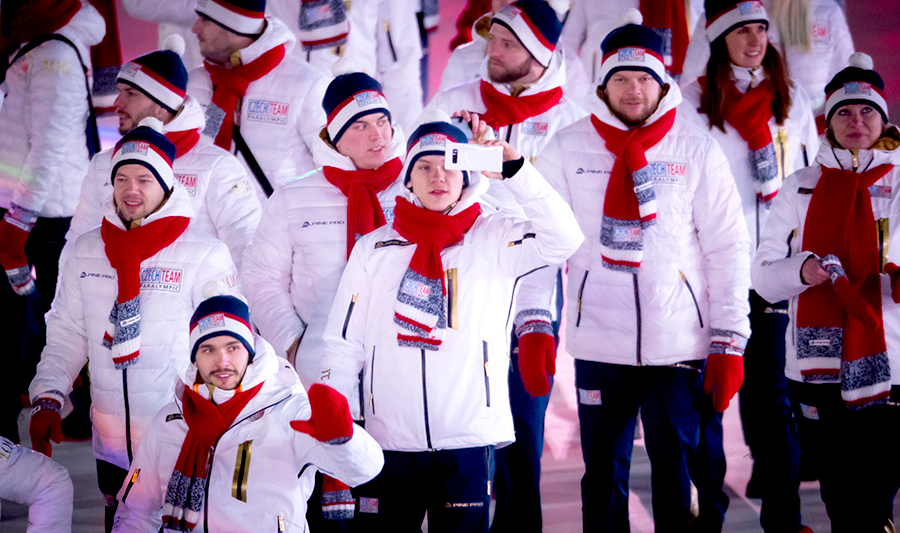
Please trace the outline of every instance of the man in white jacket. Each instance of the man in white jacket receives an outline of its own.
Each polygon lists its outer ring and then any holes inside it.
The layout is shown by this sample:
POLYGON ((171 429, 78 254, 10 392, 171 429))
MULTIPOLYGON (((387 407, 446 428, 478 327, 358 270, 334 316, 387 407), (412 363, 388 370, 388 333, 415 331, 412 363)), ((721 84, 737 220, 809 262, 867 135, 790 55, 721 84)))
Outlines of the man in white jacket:
MULTIPOLYGON (((174 176, 186 189, 195 213, 192 224, 218 238, 228 246, 234 262, 239 268, 244 249, 252 236, 261 215, 260 202, 245 169, 233 155, 214 145, 210 139, 200 135, 205 123, 203 112, 196 99, 186 94, 188 76, 179 54, 184 50, 180 37, 173 36, 166 42, 163 50, 147 54, 126 63, 117 76, 118 96, 115 101, 119 132, 123 135, 131 131, 148 115, 163 122, 162 132, 176 145, 176 158, 173 163, 174 176)), ((66 237, 67 243, 61 258, 62 264, 78 237, 101 223, 105 205, 112 195, 112 184, 109 179, 113 148, 96 154, 88 169, 88 173, 81 187, 81 196, 66 237)))
POLYGON ((193 213, 186 189, 175 179, 171 166, 176 147, 158 131, 162 125, 154 118, 145 119, 156 128, 141 126, 124 136, 117 146, 112 159, 113 199, 108 203, 102 225, 79 237, 63 269, 60 290, 48 319, 48 342, 29 390, 34 407, 29 428, 34 449, 50 455, 50 439, 60 442, 60 411, 81 368, 88 362, 91 379, 93 449, 97 462, 99 484, 107 504, 107 531, 111 526, 118 491, 152 416, 167 402, 175 372, 188 362, 187 332, 171 326, 187 319, 202 299, 219 294, 239 294, 238 275, 226 246, 205 232, 188 226, 193 213))
POLYGON ((0 498, 29 506, 27 533, 70 533, 72 525, 73 499, 74 493, 72 482, 66 469, 42 454, 20 446, 0 436, 0 498))
POLYGON ((71 0, 54 3, 54 10, 41 9, 38 4, 21 1, 3 1, 3 49, 11 63, 0 81, 5 97, 0 113, 0 263, 5 272, 6 281, 0 289, 0 309, 5 310, 0 334, 8 343, 8 385, 0 396, 0 435, 19 443, 16 419, 23 409, 19 398, 33 375, 38 355, 43 347, 45 328, 43 316, 50 308, 55 289, 58 259, 64 242, 64 236, 75 208, 77 191, 88 164, 85 129, 88 112, 88 72, 90 68, 90 47, 103 39, 105 26, 102 16, 86 1, 71 0), (32 277, 32 266, 39 280, 32 277))
POLYGON ((268 343, 250 331, 248 306, 232 296, 217 296, 201 302, 190 320, 190 362, 179 372, 173 400, 156 414, 119 495, 121 502, 113 531, 154 533, 161 530, 254 532, 263 531, 307 531, 305 511, 317 469, 355 486, 373 478, 383 467, 383 454, 374 439, 353 422, 347 400, 332 388, 318 383, 307 393, 290 364, 275 354, 268 343))
POLYGON ((430 122, 418 127, 410 137, 403 177, 410 190, 398 199, 393 224, 383 226, 357 241, 343 274, 326 326, 322 379, 350 398, 361 390, 367 429, 385 450, 385 469, 375 480, 359 488, 359 524, 371 530, 417 530, 427 511, 429 522, 450 531, 487 531, 491 488, 491 459, 494 449, 515 440, 509 402, 508 381, 509 311, 516 278, 535 269, 563 262, 583 239, 570 210, 527 161, 504 141, 481 141, 490 146, 503 146, 503 178, 528 219, 508 217, 478 203, 488 185, 478 172, 446 171, 443 158, 448 142, 466 143, 464 132, 446 122, 430 122))
POLYGON ((289 179, 315 169, 311 151, 325 117, 320 104, 328 81, 318 70, 290 54, 297 39, 277 17, 265 16, 265 0, 207 0, 197 5, 198 19, 192 30, 199 39, 201 52, 205 59, 204 65, 191 71, 187 92, 196 98, 205 110, 206 124, 203 134, 214 139, 216 145, 236 154, 254 178, 262 202, 289 179))
POLYGON ((749 241, 737 191, 724 154, 708 134, 675 114, 682 97, 675 82, 665 72, 659 35, 643 25, 628 24, 607 35, 596 95, 588 101, 590 116, 558 132, 539 157, 537 167, 570 204, 588 239, 569 261, 567 349, 574 356, 585 473, 582 482, 584 531, 615 531, 628 529, 628 476, 637 412, 641 413, 653 475, 653 514, 656 531, 677 531, 696 518, 688 467, 698 445, 701 385, 712 394, 716 410, 724 410, 742 382, 742 351, 749 333, 747 294, 749 287, 749 241))

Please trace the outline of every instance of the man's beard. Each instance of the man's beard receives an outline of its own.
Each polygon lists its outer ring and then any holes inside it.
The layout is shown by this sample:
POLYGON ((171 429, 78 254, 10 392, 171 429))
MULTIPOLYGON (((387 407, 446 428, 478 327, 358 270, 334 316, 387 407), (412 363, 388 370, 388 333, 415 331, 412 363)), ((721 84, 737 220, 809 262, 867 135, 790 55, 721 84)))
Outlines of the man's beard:
POLYGON ((530 72, 531 66, 531 58, 527 58, 522 64, 513 67, 503 68, 498 73, 493 67, 492 69, 490 59, 488 63, 488 76, 491 82, 505 84, 513 83, 526 76, 530 72))

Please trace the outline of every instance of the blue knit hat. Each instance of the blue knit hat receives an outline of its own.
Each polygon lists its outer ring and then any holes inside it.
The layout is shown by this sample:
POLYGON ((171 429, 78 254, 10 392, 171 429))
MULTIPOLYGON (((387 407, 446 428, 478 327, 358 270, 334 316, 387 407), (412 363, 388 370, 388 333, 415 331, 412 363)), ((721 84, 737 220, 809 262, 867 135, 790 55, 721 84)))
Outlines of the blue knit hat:
POLYGON ((197 0, 196 12, 206 17, 226 29, 239 35, 250 37, 260 36, 264 29, 265 8, 266 4, 265 0, 197 0))
POLYGON ((604 39, 601 44, 601 49, 603 56, 599 76, 601 85, 605 85, 614 73, 620 71, 642 71, 651 74, 660 85, 665 83, 666 72, 663 56, 663 42, 661 37, 653 30, 641 24, 643 20, 640 11, 632 8, 625 12, 623 17, 624 25, 611 31, 604 39))
POLYGON ((542 66, 548 66, 562 30, 562 25, 553 9, 544 0, 519 0, 508 5, 499 11, 491 20, 491 24, 500 24, 508 29, 542 66))
POLYGON ((112 169, 110 178, 113 183, 118 169, 122 166, 132 164, 138 164, 148 169, 155 177, 165 193, 169 192, 175 181, 172 167, 176 154, 176 146, 161 133, 162 124, 157 118, 147 117, 142 120, 136 128, 122 137, 115 147, 111 161, 112 169))
POLYGON ((768 29, 769 21, 765 8, 762 2, 758 0, 746 0, 742 1, 728 0, 705 0, 704 6, 707 20, 706 25, 707 38, 710 43, 741 26, 754 23, 763 23, 768 29))
POLYGON ((139 57, 125 64, 118 73, 117 82, 129 85, 138 90, 172 114, 176 114, 183 104, 186 94, 188 75, 180 56, 184 53, 185 42, 178 34, 173 34, 166 39, 162 50, 153 52, 139 57))
POLYGON ((837 73, 825 88, 826 100, 824 113, 828 124, 836 111, 844 105, 857 104, 870 105, 879 111, 885 124, 888 123, 888 109, 884 95, 884 81, 874 69, 873 59, 868 55, 857 51, 849 57, 849 66, 837 73))
MULTIPOLYGON (((437 155, 444 156, 447 142, 468 143, 465 133, 455 126, 447 122, 428 122, 417 127, 408 139, 407 148, 407 154, 402 173, 404 177, 404 185, 408 187, 411 177, 411 171, 416 161, 423 156, 437 155)), ((467 171, 463 171, 464 187, 468 186, 469 180, 467 171)))
POLYGON ((384 113, 390 121, 391 116, 387 101, 383 93, 382 85, 372 77, 362 72, 353 72, 351 64, 342 58, 332 67, 332 72, 335 77, 328 86, 323 98, 322 105, 327 117, 326 127, 332 143, 336 145, 338 141, 350 125, 363 116, 376 113, 384 113))
POLYGON ((203 342, 211 338, 224 335, 233 337, 240 341, 249 352, 251 362, 255 354, 253 333, 250 326, 249 309, 246 303, 233 296, 216 296, 202 301, 193 314, 190 321, 190 330, 191 362, 195 362, 198 349, 203 342))

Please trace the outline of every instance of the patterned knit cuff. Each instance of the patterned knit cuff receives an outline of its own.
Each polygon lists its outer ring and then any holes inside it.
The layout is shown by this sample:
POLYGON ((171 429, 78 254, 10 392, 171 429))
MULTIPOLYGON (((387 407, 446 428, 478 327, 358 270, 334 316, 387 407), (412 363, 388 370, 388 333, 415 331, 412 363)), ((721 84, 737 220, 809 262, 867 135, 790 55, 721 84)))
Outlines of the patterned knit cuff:
POLYGON ((25 208, 14 203, 11 203, 10 208, 3 217, 3 220, 12 225, 26 232, 30 232, 33 228, 39 216, 39 212, 25 208))
POLYGON ((515 330, 517 338, 521 338, 524 335, 531 333, 542 333, 553 336, 552 323, 552 315, 547 309, 526 309, 519 312, 516 317, 515 324, 515 330))
POLYGON ((730 355, 743 356, 747 342, 747 338, 740 334, 729 330, 717 329, 710 329, 710 343, 709 354, 725 354, 730 355))
POLYGON ((38 412, 44 410, 49 410, 54 412, 59 413, 61 409, 61 405, 60 402, 54 399, 44 397, 42 398, 36 398, 32 403, 33 407, 32 412, 32 417, 38 412))
POLYGON ((842 266, 840 259, 836 256, 831 254, 822 257, 820 260, 821 267, 828 272, 833 284, 839 277, 846 277, 846 273, 842 266))

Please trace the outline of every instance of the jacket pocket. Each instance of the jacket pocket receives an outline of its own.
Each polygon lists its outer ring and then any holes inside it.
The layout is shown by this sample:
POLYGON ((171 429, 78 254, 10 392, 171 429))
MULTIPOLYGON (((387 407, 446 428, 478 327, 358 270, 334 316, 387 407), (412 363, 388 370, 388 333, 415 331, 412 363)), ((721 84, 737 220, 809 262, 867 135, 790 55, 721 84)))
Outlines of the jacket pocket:
POLYGON ((386 37, 389 47, 393 61, 395 64, 398 60, 395 47, 392 38, 390 24, 388 20, 383 20, 383 24, 386 37))
POLYGON ((486 402, 486 406, 489 407, 491 406, 490 377, 489 366, 489 347, 487 341, 483 341, 483 358, 484 380, 486 402))
POLYGON ((582 314, 583 294, 585 288, 586 282, 589 273, 590 272, 586 270, 582 281, 579 287, 577 298, 577 311, 575 327, 579 327, 582 314))
POLYGON ((247 502, 247 485, 249 474, 249 465, 251 456, 252 440, 248 440, 238 446, 235 469, 232 487, 232 497, 245 503, 247 502))
POLYGON ((703 322, 702 317, 697 299, 695 294, 690 283, 683 272, 679 270, 680 277, 685 284, 689 292, 691 297, 698 317, 699 323, 701 328, 703 328, 703 322))
POLYGON ((346 341, 346 335, 349 324, 352 314, 354 308, 358 297, 358 292, 352 296, 352 297, 348 307, 342 329, 342 338, 346 341))

